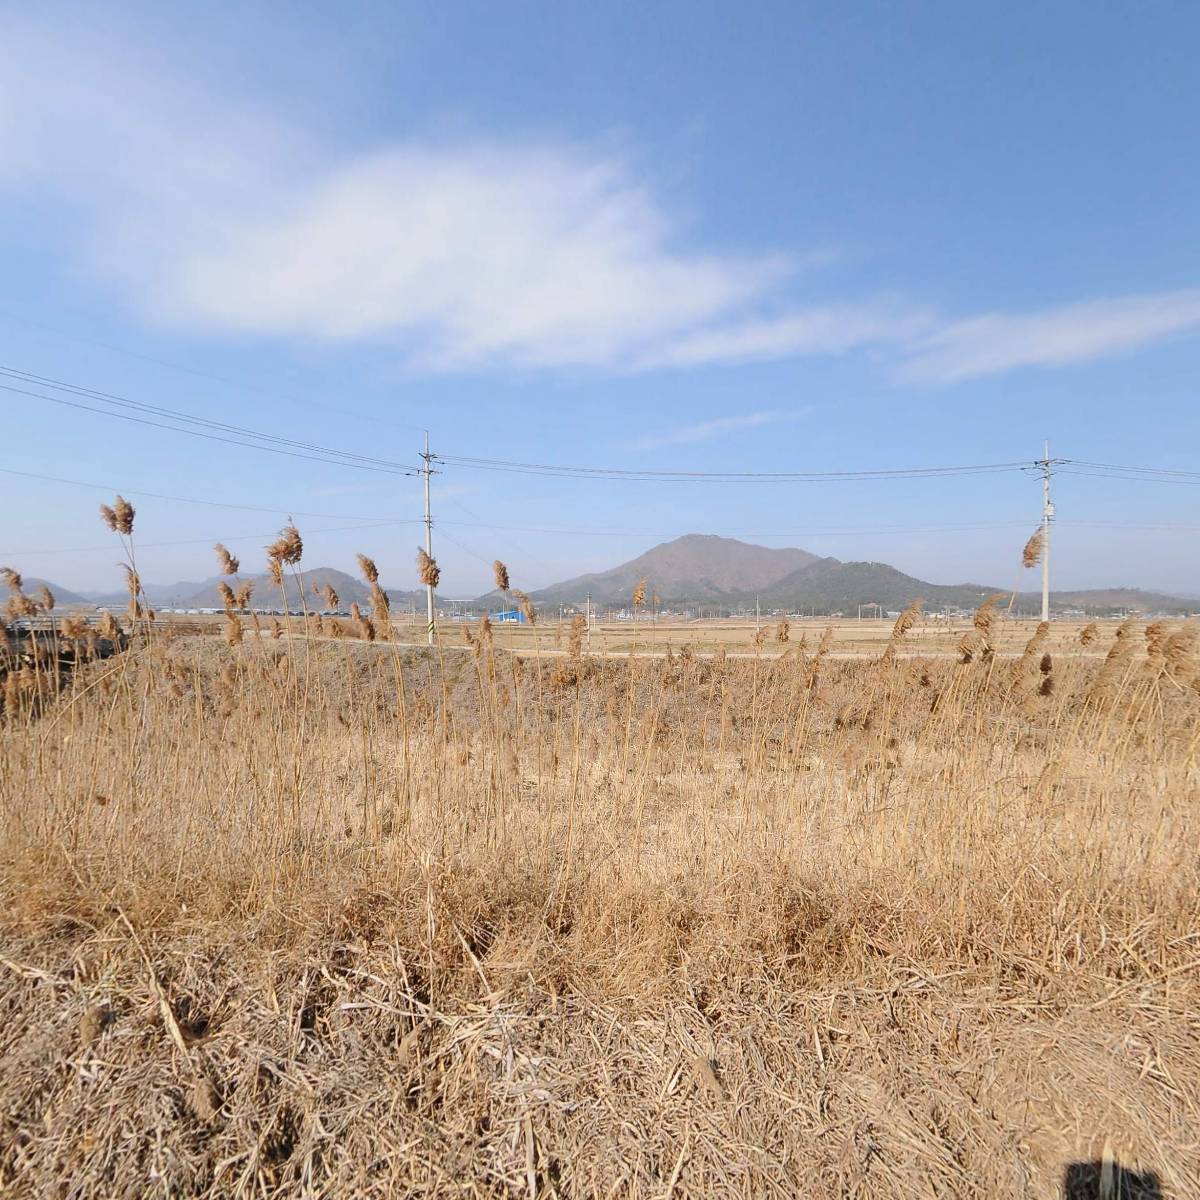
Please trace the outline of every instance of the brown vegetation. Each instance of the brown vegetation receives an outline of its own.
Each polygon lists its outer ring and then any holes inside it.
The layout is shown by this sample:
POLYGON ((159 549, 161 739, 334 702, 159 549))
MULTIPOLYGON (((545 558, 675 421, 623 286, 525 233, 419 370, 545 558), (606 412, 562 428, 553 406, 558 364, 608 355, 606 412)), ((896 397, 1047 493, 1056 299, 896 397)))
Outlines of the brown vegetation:
POLYGON ((1196 1195, 1200 1098, 1200 847, 1193 807, 1200 767, 1200 663, 1190 627, 1123 625, 1104 663, 1048 645, 1040 628, 1016 662, 988 654, 1001 618, 992 599, 979 613, 970 661, 897 657, 918 609, 903 614, 878 660, 847 662, 777 634, 781 657, 601 659, 583 653, 584 621, 572 620, 566 656, 543 663, 497 651, 488 624, 459 652, 375 643, 372 619, 353 609, 359 640, 310 641, 294 619, 273 639, 245 629, 227 640, 143 629, 125 654, 82 661, 52 685, 50 659, 10 661, 0 733, 0 1192, 16 1195, 544 1195, 1057 1196, 1069 1163, 1116 1157, 1156 1173, 1167 1196, 1196 1195))

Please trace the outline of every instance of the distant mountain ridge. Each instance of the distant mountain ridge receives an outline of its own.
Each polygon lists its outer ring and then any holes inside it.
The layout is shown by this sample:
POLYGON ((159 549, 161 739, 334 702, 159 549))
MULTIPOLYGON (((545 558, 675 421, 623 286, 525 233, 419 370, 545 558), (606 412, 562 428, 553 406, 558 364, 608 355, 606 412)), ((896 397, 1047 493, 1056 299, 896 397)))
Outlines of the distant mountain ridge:
MULTIPOLYGON (((878 604, 886 610, 898 610, 919 598, 931 609, 976 607, 985 596, 1010 590, 971 582, 947 585, 920 580, 882 562, 846 562, 795 548, 769 548, 715 535, 690 534, 659 545, 618 566, 549 585, 530 593, 538 606, 582 606, 590 592, 594 605, 628 607, 637 584, 645 578, 648 606, 656 592, 663 604, 743 611, 759 603, 765 610, 778 609, 856 613, 859 605, 878 604)), ((1079 609, 1099 616, 1130 609, 1186 615, 1200 610, 1200 600, 1127 587, 1052 592, 1054 609, 1079 609)), ((369 604, 369 589, 361 580, 335 568, 319 567, 301 573, 304 602, 309 608, 323 608, 323 599, 312 591, 332 584, 345 611, 352 603, 369 604)), ((221 608, 217 576, 204 581, 144 586, 153 608, 221 608)), ((125 591, 76 593, 41 579, 26 579, 27 592, 48 585, 61 606, 89 603, 125 607, 125 591)), ((266 573, 227 579, 235 589, 244 581, 254 582, 253 607, 280 608, 279 590, 266 573)), ((512 607, 512 598, 494 590, 469 602, 438 600, 442 612, 512 607)), ((385 588, 394 610, 424 609, 425 591, 385 588)), ((1018 592, 1018 601, 1026 611, 1040 603, 1040 593, 1018 592)), ((288 607, 299 608, 302 600, 290 575, 287 584, 288 607)))
MULTIPOLYGON (((144 591, 151 606, 166 609, 190 609, 221 608, 223 603, 217 586, 224 581, 235 591, 249 581, 253 586, 251 607, 280 609, 282 602, 278 585, 265 573, 235 576, 214 576, 202 581, 183 581, 166 585, 144 584, 144 591)), ((339 569, 318 567, 299 573, 300 586, 290 573, 284 576, 288 608, 298 609, 304 606, 319 612, 324 607, 323 592, 326 585, 331 585, 338 594, 340 608, 345 611, 355 602, 365 606, 370 603, 370 588, 360 580, 339 569)), ((128 600, 127 592, 89 592, 79 601, 108 606, 123 606, 128 600)), ((424 591, 409 591, 384 587, 393 609, 406 608, 411 600, 424 604, 424 591)))
MULTIPOLYGON (((78 605, 86 605, 88 601, 86 596, 79 594, 41 578, 25 576, 23 582, 23 591, 27 595, 36 597, 36 593, 43 587, 48 588, 54 597, 56 608, 78 605)), ((2 590, 0 590, 0 598, 2 598, 2 590)))
MULTIPOLYGON (((649 600, 656 591, 664 604, 706 604, 733 609, 753 607, 756 602, 766 608, 855 613, 860 605, 879 604, 886 610, 898 610, 920 598, 932 609, 976 607, 988 594, 1008 594, 1010 589, 969 582, 951 585, 934 584, 903 573, 889 564, 878 562, 845 562, 794 548, 774 549, 714 535, 690 534, 655 547, 636 558, 607 571, 587 574, 530 593, 541 604, 582 604, 590 592, 593 604, 629 606, 635 586, 645 578, 649 600)), ((1057 609, 1078 608, 1099 613, 1135 608, 1187 614, 1200 606, 1193 600, 1138 589, 1114 588, 1052 592, 1052 603, 1057 609)), ((1040 593, 1018 593, 1018 598, 1027 606, 1040 600, 1040 593)), ((491 592, 475 603, 497 603, 502 597, 491 592)))
MULTIPOLYGON (((323 592, 326 586, 331 586, 338 595, 340 610, 348 610, 352 603, 370 606, 370 587, 353 576, 336 568, 318 567, 300 572, 296 578, 286 571, 284 577, 287 606, 292 609, 306 608, 317 611, 324 608, 323 592)), ((253 585, 251 607, 274 608, 282 607, 280 588, 267 573, 242 575, 236 578, 219 576, 209 580, 173 606, 187 608, 218 608, 223 605, 217 586, 223 579, 236 591, 239 585, 250 581, 253 585)), ((385 588, 389 601, 396 610, 417 598, 424 604, 424 591, 405 591, 385 588)))
MULTIPOLYGON (((534 599, 543 603, 575 603, 590 592, 595 603, 617 603, 628 600, 641 578, 664 599, 719 600, 734 594, 766 588, 775 582, 818 561, 818 556, 797 548, 767 548, 716 535, 690 534, 659 545, 630 561, 603 572, 587 574, 532 592, 534 599)), ((499 599, 498 593, 491 593, 486 599, 499 599)))

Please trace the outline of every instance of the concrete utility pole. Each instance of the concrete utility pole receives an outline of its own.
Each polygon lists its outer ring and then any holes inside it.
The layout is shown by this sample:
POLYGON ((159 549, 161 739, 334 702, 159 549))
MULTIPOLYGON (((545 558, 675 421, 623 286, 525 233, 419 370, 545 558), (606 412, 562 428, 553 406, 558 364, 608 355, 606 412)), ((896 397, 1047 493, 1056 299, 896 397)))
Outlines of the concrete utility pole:
MULTIPOLYGON (((432 457, 429 447, 429 434, 426 430, 424 451, 421 456, 424 462, 422 472, 424 476, 425 540, 425 551, 428 558, 433 559, 432 532, 431 496, 432 457)), ((435 604, 434 589, 431 583, 426 584, 427 613, 427 644, 432 647, 435 642, 435 604)))
POLYGON ((592 641, 592 625, 593 621, 592 610, 592 600, 591 593, 589 590, 587 594, 586 613, 586 642, 587 648, 590 652, 592 641))
POLYGON ((1051 481, 1052 473, 1048 439, 1044 446, 1044 458, 1037 464, 1042 467, 1043 475, 1042 563, 1042 606, 1041 617, 1042 621, 1049 621, 1050 582, 1050 529, 1055 510, 1051 497, 1051 481))

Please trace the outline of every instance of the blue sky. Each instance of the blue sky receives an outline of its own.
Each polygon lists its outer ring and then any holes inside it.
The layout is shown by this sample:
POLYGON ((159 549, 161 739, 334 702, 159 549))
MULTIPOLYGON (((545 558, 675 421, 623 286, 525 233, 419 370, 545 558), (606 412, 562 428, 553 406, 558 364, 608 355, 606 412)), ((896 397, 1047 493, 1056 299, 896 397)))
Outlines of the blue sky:
MULTIPOLYGON (((389 460, 413 462, 426 426, 436 452, 496 459, 673 470, 852 470, 1034 460, 1048 437, 1056 456, 1200 471, 1200 163, 1194 151, 1200 94, 1193 58, 1200 18, 1194 5, 692 4, 216 5, 0 6, 0 364, 105 392, 389 460)), ((389 585, 413 586, 419 481, 225 446, 0 390, 0 493, 6 501, 0 561, 78 588, 116 580, 92 484, 121 486, 138 506, 143 576, 159 581, 208 575, 218 537, 255 566, 268 534, 291 512, 308 537, 307 562, 350 568, 355 550, 373 552, 389 585)), ((1033 585, 1015 565, 1040 512, 1040 484, 1022 473, 943 480, 735 485, 588 481, 447 468, 434 484, 445 592, 468 596, 486 587, 495 555, 528 587, 617 562, 681 532, 723 532, 849 559, 883 559, 931 580, 1033 585)), ((1062 474, 1057 481, 1056 583, 1064 587, 1132 583, 1200 594, 1200 488, 1062 474)))

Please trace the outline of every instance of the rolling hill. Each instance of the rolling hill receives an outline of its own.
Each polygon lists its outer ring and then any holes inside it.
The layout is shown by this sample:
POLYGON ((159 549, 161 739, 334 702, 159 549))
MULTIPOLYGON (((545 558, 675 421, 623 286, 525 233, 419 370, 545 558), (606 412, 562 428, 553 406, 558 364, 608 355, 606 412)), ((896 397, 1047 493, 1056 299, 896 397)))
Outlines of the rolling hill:
MULTIPOLYGON (((909 575, 884 562, 840 561, 796 548, 769 548, 715 535, 690 534, 659 545, 629 561, 605 571, 583 575, 531 592, 539 606, 582 605, 589 593, 597 606, 627 606, 639 581, 645 578, 649 595, 657 592, 663 604, 746 611, 758 602, 764 609, 811 610, 817 613, 856 612, 859 605, 877 603, 887 610, 898 610, 920 597, 930 609, 971 609, 987 595, 1008 590, 979 583, 935 584, 909 575)), ((1129 587, 1053 592, 1052 603, 1057 610, 1072 609, 1100 616, 1134 610, 1184 615, 1200 610, 1200 601, 1129 587)), ((221 608, 217 576, 206 580, 144 585, 152 607, 167 609, 221 608)), ((343 612, 354 602, 369 604, 369 589, 358 578, 335 568, 317 567, 301 573, 306 603, 311 610, 324 606, 312 589, 331 584, 339 595, 343 612)), ((94 604, 125 607, 125 591, 77 593, 50 583, 59 607, 94 604)), ((228 580, 235 587, 247 580, 254 582, 253 606, 280 608, 279 590, 265 573, 228 580)), ((424 591, 385 588, 395 611, 424 608, 424 591)), ((466 605, 477 610, 510 606, 512 598, 493 591, 466 605)), ((1018 605, 1028 613, 1039 605, 1041 594, 1019 592, 1018 605)), ((301 607, 295 583, 289 576, 287 587, 289 607, 301 607)), ((47 581, 27 577, 25 590, 31 593, 47 581)), ((439 598, 440 611, 462 611, 461 607, 439 598)))
MULTIPOLYGON (((309 609, 320 610, 325 604, 319 594, 328 584, 338 593, 340 610, 347 610, 353 602, 367 607, 370 602, 370 588, 360 580, 341 570, 325 567, 316 567, 299 573, 299 590, 296 581, 290 574, 285 575, 285 587, 289 608, 298 609, 302 606, 300 592, 303 591, 303 602, 309 609)), ((281 606, 280 589, 265 572, 254 576, 240 575, 237 580, 226 579, 236 591, 239 582, 254 582, 252 606, 275 609, 281 606)), ((175 602, 174 607, 193 608, 220 608, 222 603, 217 587, 223 577, 215 577, 200 584, 193 584, 190 591, 175 602)), ((424 592, 384 588, 394 609, 407 606, 412 599, 424 604, 424 592)))
POLYGON ((56 608, 80 605, 86 606, 91 603, 86 596, 74 592, 45 579, 25 576, 23 584, 23 591, 30 596, 35 596, 39 589, 46 586, 53 593, 56 608))
MULTIPOLYGON (((753 608, 757 600, 764 608, 811 609, 819 613, 856 612, 859 605, 878 603, 886 610, 898 610, 920 598, 932 609, 971 609, 992 593, 1007 594, 1007 589, 978 583, 935 584, 906 574, 883 562, 846 562, 830 557, 822 558, 798 548, 772 549, 718 536, 691 534, 655 547, 636 558, 607 571, 583 575, 530 593, 538 603, 582 605, 589 592, 595 605, 627 605, 638 582, 645 578, 648 592, 657 591, 664 605, 703 604, 735 609, 753 608)), ((1052 603, 1056 609, 1071 608, 1102 615, 1128 609, 1185 614, 1198 608, 1196 601, 1130 588, 1053 592, 1052 603)), ((1027 610, 1039 602, 1040 594, 1020 593, 1018 599, 1027 610)), ((494 592, 480 598, 476 604, 500 604, 504 598, 494 592)))
MULTIPOLYGON (((819 560, 817 556, 801 549, 764 547, 714 535, 690 534, 655 547, 635 559, 604 572, 583 575, 531 593, 541 603, 577 603, 590 592, 595 603, 610 604, 627 601, 641 578, 664 599, 719 600, 742 591, 761 589, 819 560)), ((500 595, 492 593, 485 599, 498 600, 500 595)))
MULTIPOLYGON (((877 562, 843 562, 833 558, 825 558, 788 575, 759 594, 760 604, 790 608, 813 608, 825 612, 843 611, 856 612, 858 605, 879 604, 886 610, 899 610, 918 599, 923 599, 929 607, 974 608, 988 595, 1001 590, 971 583, 956 585, 938 585, 912 577, 885 563, 877 562)), ((755 596, 742 594, 742 603, 753 604, 755 596)))
MULTIPOLYGON (((217 585, 223 580, 236 590, 244 582, 253 582, 252 607, 277 608, 281 606, 279 589, 265 572, 251 575, 243 574, 236 577, 214 576, 202 581, 181 581, 169 584, 144 583, 143 588, 152 607, 167 609, 198 609, 223 607, 217 585)), ((357 578, 335 568, 319 567, 302 572, 301 579, 305 602, 310 609, 320 610, 324 603, 313 591, 314 584, 320 591, 329 583, 338 594, 341 610, 348 610, 350 603, 369 604, 369 588, 357 578)), ((90 592, 78 602, 123 608, 128 598, 125 591, 90 592)), ((394 609, 405 607, 412 601, 424 605, 424 591, 384 588, 394 609)), ((297 610, 301 605, 295 581, 290 575, 285 579, 289 606, 297 610)))

